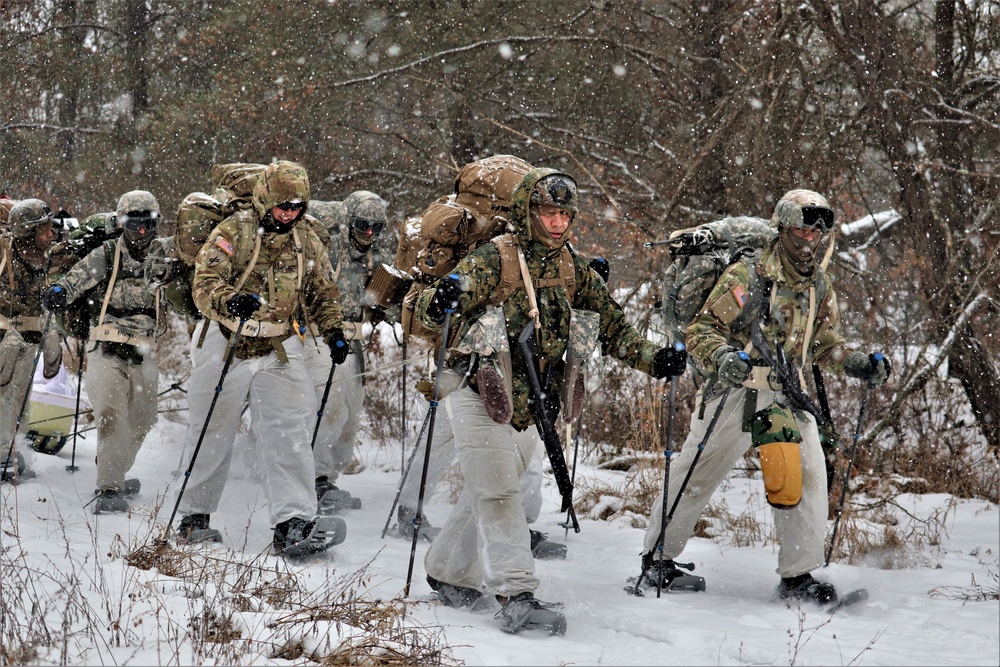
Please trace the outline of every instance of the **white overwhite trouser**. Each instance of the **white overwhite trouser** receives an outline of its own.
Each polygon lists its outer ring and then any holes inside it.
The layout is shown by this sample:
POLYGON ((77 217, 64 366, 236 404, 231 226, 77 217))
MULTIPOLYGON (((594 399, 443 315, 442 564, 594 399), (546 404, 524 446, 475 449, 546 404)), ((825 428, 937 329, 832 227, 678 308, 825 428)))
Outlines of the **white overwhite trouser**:
POLYGON ((499 425, 491 420, 479 396, 467 387, 448 394, 443 404, 451 421, 465 484, 461 496, 442 529, 431 545, 425 558, 425 568, 428 575, 440 581, 497 595, 510 596, 536 589, 539 582, 535 574, 528 529, 521 503, 520 479, 541 443, 534 427, 519 433, 509 425, 499 425))
MULTIPOLYGON (((453 431, 446 410, 439 409, 436 413, 434 431, 424 497, 425 503, 431 498, 443 476, 452 463, 457 453, 453 431)), ((528 525, 534 523, 539 516, 542 504, 541 486, 543 479, 543 465, 544 447, 538 447, 527 468, 520 479, 522 505, 528 525)), ((420 440, 413 445, 418 449, 400 493, 399 504, 415 510, 419 500, 419 494, 423 463, 426 451, 427 435, 426 430, 420 440)))
MULTIPOLYGON (((0 388, 0 454, 0 467, 11 455, 11 468, 16 470, 16 457, 10 453, 18 414, 32 383, 32 372, 37 345, 25 346, 17 360, 10 382, 0 388)), ((27 425, 30 421, 30 399, 24 405, 24 411, 19 432, 22 438, 27 429, 27 425)))
MULTIPOLYGON (((311 521, 317 512, 314 489, 315 468, 310 447, 312 421, 317 410, 312 381, 305 368, 302 343, 296 335, 282 341, 289 363, 281 363, 273 351, 266 356, 250 359, 234 358, 219 394, 180 505, 182 514, 210 514, 218 510, 232 458, 234 444, 244 406, 249 404, 251 426, 260 450, 261 472, 272 526, 296 517, 311 521)), ((226 349, 224 345, 220 354, 202 357, 193 367, 188 396, 190 419, 185 446, 186 452, 194 452, 224 366, 226 349)))
MULTIPOLYGON (((780 545, 777 573, 782 577, 792 577, 810 572, 823 564, 826 520, 828 509, 825 464, 815 419, 807 413, 795 411, 794 415, 803 439, 800 447, 802 467, 802 500, 794 509, 773 509, 776 535, 780 545)), ((665 533, 664 542, 664 556, 672 560, 681 554, 712 494, 752 444, 751 433, 742 431, 742 426, 747 389, 740 387, 732 390, 665 533)), ((698 402, 692 415, 690 432, 678 455, 672 458, 668 492, 668 511, 674 500, 722 397, 717 396, 705 406, 704 419, 697 419, 702 396, 699 392, 698 402)), ((662 492, 654 504, 644 541, 644 554, 654 549, 660 531, 662 492)), ((767 390, 759 390, 755 410, 764 409, 776 400, 788 404, 783 394, 767 390)))
POLYGON ((158 368, 155 349, 146 353, 141 364, 133 366, 116 355, 104 353, 98 343, 88 354, 88 393, 97 425, 97 487, 101 490, 110 489, 119 490, 123 488, 126 474, 132 466, 145 438, 155 425, 158 417, 157 410, 158 368))
MULTIPOLYGON (((341 472, 349 465, 353 458, 364 400, 364 388, 361 375, 361 353, 351 353, 335 372, 314 448, 316 477, 326 476, 333 484, 341 472)), ((306 366, 312 379, 311 383, 315 388, 317 410, 313 414, 310 423, 310 443, 316 420, 316 414, 326 386, 332 364, 329 347, 324 340, 309 336, 304 345, 306 366)))

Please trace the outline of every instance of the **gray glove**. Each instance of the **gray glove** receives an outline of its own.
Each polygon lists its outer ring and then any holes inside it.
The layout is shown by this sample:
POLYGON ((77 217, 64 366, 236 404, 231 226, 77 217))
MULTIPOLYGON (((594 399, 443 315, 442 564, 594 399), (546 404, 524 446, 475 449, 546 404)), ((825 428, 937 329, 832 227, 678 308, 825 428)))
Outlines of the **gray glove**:
POLYGON ((751 371, 751 365, 747 353, 730 347, 725 347, 715 354, 714 359, 719 380, 728 386, 735 387, 739 386, 748 378, 751 371))
POLYGON ((847 356, 844 365, 844 371, 850 377, 868 381, 871 386, 875 387, 883 385, 889 377, 890 369, 888 360, 881 353, 875 353, 868 355, 856 351, 847 356))

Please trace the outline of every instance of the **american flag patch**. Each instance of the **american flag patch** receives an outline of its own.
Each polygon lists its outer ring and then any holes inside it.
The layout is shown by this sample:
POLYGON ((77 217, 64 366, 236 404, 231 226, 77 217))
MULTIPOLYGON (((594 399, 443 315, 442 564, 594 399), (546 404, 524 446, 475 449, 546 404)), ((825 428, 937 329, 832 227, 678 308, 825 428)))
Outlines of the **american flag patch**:
POLYGON ((216 240, 216 245, 226 253, 227 255, 232 256, 234 252, 233 246, 228 240, 221 236, 216 240))
POLYGON ((741 308, 745 305, 747 301, 747 297, 745 292, 741 285, 736 285, 731 291, 739 307, 741 308))

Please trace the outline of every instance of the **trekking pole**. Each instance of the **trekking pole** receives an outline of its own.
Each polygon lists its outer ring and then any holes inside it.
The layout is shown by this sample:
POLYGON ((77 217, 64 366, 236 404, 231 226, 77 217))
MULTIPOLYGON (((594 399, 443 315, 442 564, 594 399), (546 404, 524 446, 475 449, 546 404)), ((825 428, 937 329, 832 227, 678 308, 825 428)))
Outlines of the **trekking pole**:
MULTIPOLYGON (((704 436, 697 446, 697 451, 690 465, 672 504, 670 510, 662 520, 659 539, 657 547, 662 551, 662 546, 667 526, 672 520, 674 513, 687 485, 722 412, 724 406, 733 387, 727 387, 721 396, 719 403, 707 428, 704 436)), ((633 586, 627 586, 623 589, 631 595, 642 597, 641 584, 648 568, 644 564, 640 575, 633 586)), ((694 564, 686 564, 674 563, 690 570, 694 570, 694 564)), ((652 552, 646 555, 650 557, 650 564, 652 552)), ((741 357, 747 353, 741 352, 741 357)), ((663 495, 666 497, 666 488, 663 495)))
MULTIPOLYGON (((4 471, 8 470, 15 452, 16 437, 18 433, 33 387, 34 376, 42 353, 42 343, 50 327, 52 315, 52 311, 46 311, 47 313, 43 327, 41 331, 41 335, 33 361, 31 374, 28 381, 26 391, 16 418, 14 431, 9 444, 9 447, 3 467, 4 471)), ((16 480, 17 474, 15 473, 11 478, 16 480)))
POLYGON ((80 412, 80 403, 82 391, 83 364, 84 362, 85 342, 78 339, 79 350, 77 375, 78 381, 77 392, 74 416, 73 441, 71 463, 65 470, 73 473, 80 469, 75 463, 75 457, 77 444, 78 428, 78 423, 80 412))
POLYGON ((236 348, 241 338, 243 327, 249 318, 241 318, 236 331, 227 346, 225 359, 218 383, 215 388, 212 400, 188 466, 184 473, 184 478, 163 537, 160 541, 165 543, 166 537, 170 531, 199 452, 206 434, 209 423, 222 390, 224 381, 235 355, 236 348))
MULTIPOLYGON (((851 471, 859 442, 865 414, 871 390, 874 385, 868 380, 863 389, 857 424, 853 436, 853 441, 849 457, 849 461, 842 480, 841 495, 828 549, 825 560, 824 567, 829 565, 835 545, 839 525, 844 508, 847 494, 851 471)), ((875 353, 870 356, 873 366, 883 359, 880 353, 875 353)))
MULTIPOLYGON (((406 456, 407 424, 407 410, 406 389, 408 377, 408 346, 406 337, 404 336, 402 347, 403 364, 402 369, 402 376, 401 399, 402 403, 401 410, 401 470, 405 467, 406 456)), ((419 442, 419 435, 416 441, 419 442)))
MULTIPOLYGON (((332 384, 337 364, 331 363, 331 367, 317 414, 317 420, 315 425, 311 443, 311 449, 314 450, 322 419, 328 399, 332 384)), ((343 340, 339 340, 338 343, 342 346, 347 344, 343 340)))
MULTIPOLYGON (((577 466, 578 452, 583 420, 583 413, 582 409, 579 418, 578 416, 576 433, 574 435, 574 456, 571 471, 571 482, 575 487, 575 475, 577 466)), ((568 533, 569 529, 572 525, 572 519, 568 509, 566 520, 560 524, 565 528, 564 540, 568 538, 568 533)))
POLYGON ((404 463, 404 469, 398 487, 397 491, 381 535, 381 539, 384 539, 401 496, 402 492, 416 456, 419 450, 417 446, 428 424, 430 416, 430 410, 424 417, 423 423, 415 441, 415 445, 408 458, 404 463))
MULTIPOLYGON (((668 518, 666 514, 666 507, 668 500, 668 496, 670 465, 672 454, 672 439, 675 413, 677 388, 680 376, 674 376, 670 382, 670 389, 668 403, 668 410, 667 429, 664 452, 665 466, 662 501, 661 506, 661 524, 655 550, 659 552, 660 560, 663 561, 663 546, 668 518)), ((660 598, 663 582, 663 573, 661 567, 657 579, 657 598, 660 598)))
POLYGON ((428 414, 428 432, 422 469, 414 526, 406 581, 402 597, 408 597, 411 582, 416 551, 422 520, 422 508, 431 453, 434 429, 434 425, 440 392, 440 381, 443 373, 447 351, 450 322, 454 308, 446 307, 444 311, 444 318, 441 341, 436 368, 432 397, 428 414))

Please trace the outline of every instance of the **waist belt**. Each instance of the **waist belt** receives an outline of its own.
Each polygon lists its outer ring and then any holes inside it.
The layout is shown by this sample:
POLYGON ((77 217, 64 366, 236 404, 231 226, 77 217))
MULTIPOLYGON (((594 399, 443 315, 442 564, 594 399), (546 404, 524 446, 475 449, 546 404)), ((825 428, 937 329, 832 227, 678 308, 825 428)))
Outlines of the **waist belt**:
MULTIPOLYGON (((342 328, 345 340, 351 341, 363 339, 363 322, 343 321, 342 328)), ((318 327, 313 322, 309 326, 309 332, 311 336, 319 338, 318 327)))
POLYGON ((749 377, 741 385, 749 389, 760 390, 782 391, 783 385, 774 374, 771 368, 768 365, 760 366, 751 366, 751 372, 749 377))
POLYGON ((155 340, 150 336, 144 336, 133 334, 129 334, 122 331, 116 326, 112 324, 104 324, 100 326, 92 329, 89 337, 91 341, 103 341, 116 342, 151 349, 155 346, 155 340))
POLYGON ((41 331, 41 317, 33 317, 17 316, 10 318, 0 315, 0 330, 15 330, 20 332, 31 331, 37 332, 41 331))
MULTIPOLYGON (((279 323, 265 322, 253 319, 249 319, 244 322, 241 332, 242 337, 259 338, 274 338, 279 337, 284 339, 291 335, 291 328, 288 322, 279 323)), ((220 318, 218 320, 221 325, 233 332, 238 331, 240 321, 234 318, 220 318)))

